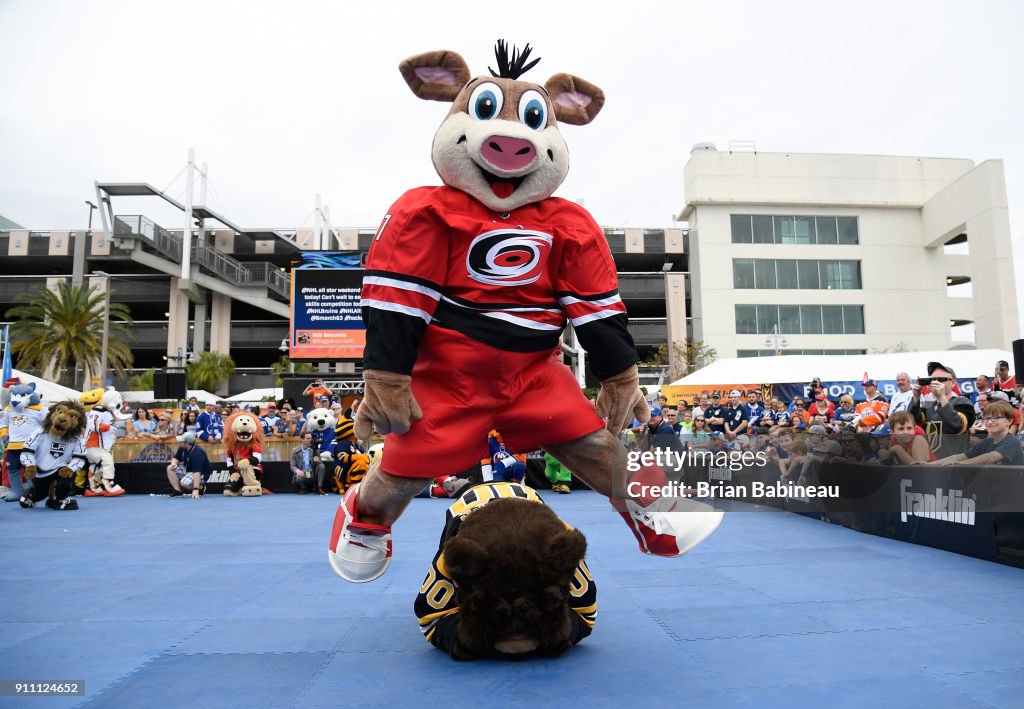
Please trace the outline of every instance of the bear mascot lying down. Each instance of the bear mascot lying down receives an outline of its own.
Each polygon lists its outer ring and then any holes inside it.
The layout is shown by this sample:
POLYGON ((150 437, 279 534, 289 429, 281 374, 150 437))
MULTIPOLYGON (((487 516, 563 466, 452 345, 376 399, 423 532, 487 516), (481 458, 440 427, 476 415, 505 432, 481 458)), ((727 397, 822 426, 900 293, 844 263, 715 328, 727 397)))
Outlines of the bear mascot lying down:
POLYGON ((591 633, 596 618, 596 587, 584 560, 586 540, 580 532, 569 527, 545 504, 534 490, 518 483, 500 482, 476 485, 462 494, 448 510, 439 548, 414 604, 420 627, 427 640, 460 661, 492 656, 560 655, 591 633))

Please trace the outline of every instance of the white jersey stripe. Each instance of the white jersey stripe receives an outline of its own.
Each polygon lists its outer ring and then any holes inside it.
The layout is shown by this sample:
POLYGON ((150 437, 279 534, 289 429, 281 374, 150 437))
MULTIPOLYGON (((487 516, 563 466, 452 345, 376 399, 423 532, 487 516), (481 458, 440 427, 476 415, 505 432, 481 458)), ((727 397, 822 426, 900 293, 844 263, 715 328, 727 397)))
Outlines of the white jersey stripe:
POLYGON ((360 299, 360 307, 368 307, 381 310, 396 312, 420 318, 428 324, 433 320, 431 315, 420 309, 379 300, 360 299))
POLYGON ((580 303, 582 304, 594 306, 605 306, 623 302, 618 294, 599 300, 586 300, 570 296, 561 297, 558 302, 562 305, 568 305, 580 303))
POLYGON ((389 287, 416 292, 427 296, 435 300, 441 299, 441 294, 436 290, 423 285, 407 281, 391 278, 375 276, 366 276, 363 280, 363 285, 368 284, 389 287))
POLYGON ((624 314, 622 310, 603 310, 577 318, 572 318, 571 322, 574 327, 580 326, 589 322, 610 317, 617 315, 624 314))
POLYGON ((562 325, 554 325, 538 322, 524 318, 519 317, 503 312, 495 312, 482 312, 481 314, 487 317, 508 322, 512 324, 537 330, 552 331, 558 331, 562 329, 562 325))
MULTIPOLYGON (((500 312, 545 312, 549 313, 562 314, 562 310, 558 308, 553 308, 537 306, 511 306, 502 308, 500 312)), ((455 301, 445 296, 440 297, 444 302, 456 307, 466 310, 480 313, 480 309, 465 305, 455 301)), ((495 311, 487 311, 490 312, 497 312, 495 311)))

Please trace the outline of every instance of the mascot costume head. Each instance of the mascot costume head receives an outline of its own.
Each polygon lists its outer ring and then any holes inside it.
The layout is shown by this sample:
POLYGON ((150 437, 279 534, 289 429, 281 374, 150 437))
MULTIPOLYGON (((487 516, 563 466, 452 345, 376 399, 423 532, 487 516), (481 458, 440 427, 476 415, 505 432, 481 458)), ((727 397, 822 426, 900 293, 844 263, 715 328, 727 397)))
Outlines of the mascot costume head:
POLYGON ((498 70, 491 69, 491 77, 472 78, 464 58, 451 51, 435 51, 411 57, 400 64, 400 72, 413 92, 418 98, 452 103, 452 107, 433 138, 432 155, 434 166, 444 183, 470 194, 483 204, 498 212, 507 212, 550 197, 566 178, 569 167, 569 151, 556 122, 580 125, 591 123, 603 106, 605 98, 600 88, 580 78, 564 73, 555 74, 543 86, 520 80, 520 76, 540 61, 528 61, 532 49, 528 46, 509 57, 507 44, 499 40, 496 51, 498 70))
POLYGON ((262 477, 262 466, 263 428, 261 422, 254 416, 246 412, 235 412, 225 422, 225 429, 223 442, 229 470, 229 479, 224 490, 224 496, 259 496, 263 493, 260 481, 262 477))

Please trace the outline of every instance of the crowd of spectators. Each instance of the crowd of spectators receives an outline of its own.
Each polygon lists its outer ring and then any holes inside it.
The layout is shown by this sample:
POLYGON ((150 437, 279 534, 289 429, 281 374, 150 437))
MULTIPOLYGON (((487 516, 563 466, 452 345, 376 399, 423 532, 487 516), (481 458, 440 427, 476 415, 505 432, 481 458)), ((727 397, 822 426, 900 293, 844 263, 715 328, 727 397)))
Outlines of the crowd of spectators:
POLYGON ((848 461, 893 465, 1024 464, 1024 431, 1021 426, 1022 390, 1016 387, 1006 361, 998 362, 993 377, 977 376, 974 396, 965 396, 960 390, 954 370, 939 362, 927 363, 927 376, 913 380, 905 371, 895 375, 896 390, 889 400, 878 390, 878 382, 866 376, 862 384, 863 396, 842 392, 833 402, 826 385, 816 378, 806 387, 806 396, 795 396, 787 402, 774 395, 765 400, 760 388, 747 391, 706 391, 670 406, 664 397, 655 403, 651 424, 635 430, 642 449, 654 447, 688 451, 701 450, 764 453, 767 459, 777 464, 784 480, 798 480, 811 461, 848 461))

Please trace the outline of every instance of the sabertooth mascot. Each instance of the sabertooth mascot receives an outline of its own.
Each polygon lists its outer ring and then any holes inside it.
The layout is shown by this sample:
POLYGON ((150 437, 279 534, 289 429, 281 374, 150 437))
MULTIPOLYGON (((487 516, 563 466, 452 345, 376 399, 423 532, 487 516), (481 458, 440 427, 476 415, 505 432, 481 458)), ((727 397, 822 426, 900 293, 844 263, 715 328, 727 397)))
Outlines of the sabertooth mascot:
MULTIPOLYGON (((636 417, 647 421, 648 409, 638 385, 637 356, 618 289, 616 269, 602 230, 580 205, 551 196, 567 175, 570 155, 557 124, 587 125, 603 107, 604 94, 597 86, 569 74, 556 74, 541 86, 518 78, 539 60, 528 62, 529 46, 509 57, 505 43, 497 43, 498 72, 473 78, 461 55, 442 50, 411 57, 398 66, 416 97, 452 104, 434 137, 431 157, 444 186, 413 188, 397 200, 382 220, 369 251, 361 297, 367 336, 364 358, 365 397, 356 417, 356 437, 367 439, 373 430, 388 436, 381 461, 342 499, 329 540, 329 561, 336 572, 350 582, 368 582, 384 574, 392 555, 391 526, 429 478, 464 470, 487 454, 486 435, 493 427, 502 431, 511 450, 546 449, 593 489, 608 496, 646 552, 677 557, 717 528, 722 513, 694 502, 701 509, 681 514, 671 500, 627 497, 627 453, 616 437, 636 417), (553 356, 566 322, 571 322, 602 385, 594 411, 570 371, 553 356)), ((647 471, 655 483, 663 471, 647 471)))

